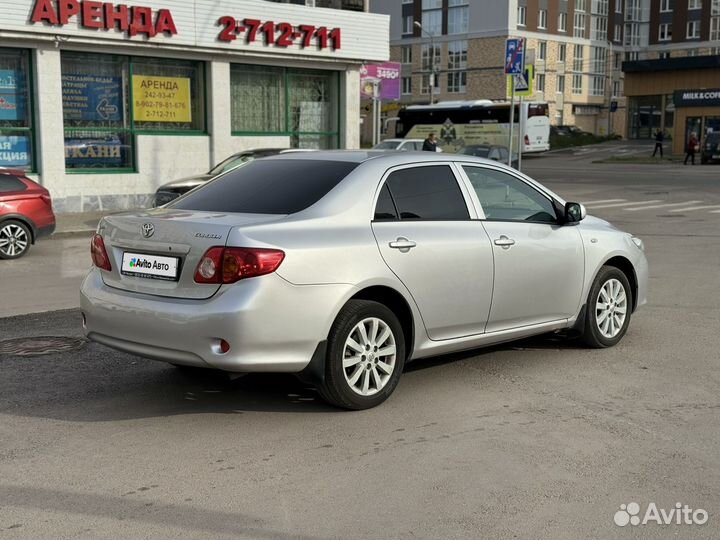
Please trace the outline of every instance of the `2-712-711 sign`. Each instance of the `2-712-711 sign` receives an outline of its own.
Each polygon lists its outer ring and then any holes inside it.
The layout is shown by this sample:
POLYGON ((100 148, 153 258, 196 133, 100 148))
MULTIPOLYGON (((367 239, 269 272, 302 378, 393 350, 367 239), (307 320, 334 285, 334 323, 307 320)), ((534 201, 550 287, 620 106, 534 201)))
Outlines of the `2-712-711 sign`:
POLYGON ((330 48, 334 50, 341 48, 341 28, 331 29, 304 24, 296 26, 286 22, 276 23, 272 21, 265 22, 255 19, 246 18, 242 20, 237 20, 231 16, 222 16, 217 24, 224 27, 217 38, 221 41, 230 42, 236 40, 240 36, 248 44, 261 40, 268 46, 275 46, 284 48, 289 47, 297 43, 301 48, 307 48, 315 46, 321 49, 330 48))

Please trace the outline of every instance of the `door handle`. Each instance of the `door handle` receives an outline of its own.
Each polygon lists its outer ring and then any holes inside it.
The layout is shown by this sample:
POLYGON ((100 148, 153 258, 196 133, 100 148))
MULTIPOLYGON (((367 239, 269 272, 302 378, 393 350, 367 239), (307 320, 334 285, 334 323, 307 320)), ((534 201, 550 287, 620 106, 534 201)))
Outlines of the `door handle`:
POLYGON ((412 248, 416 247, 417 244, 413 241, 411 241, 406 238, 402 237, 397 237, 396 241, 390 242, 388 244, 390 248, 397 249, 404 253, 409 251, 412 248))
POLYGON ((499 238, 494 240, 494 244, 498 246, 500 246, 504 249, 508 249, 515 244, 515 240, 511 239, 504 235, 503 235, 499 238))

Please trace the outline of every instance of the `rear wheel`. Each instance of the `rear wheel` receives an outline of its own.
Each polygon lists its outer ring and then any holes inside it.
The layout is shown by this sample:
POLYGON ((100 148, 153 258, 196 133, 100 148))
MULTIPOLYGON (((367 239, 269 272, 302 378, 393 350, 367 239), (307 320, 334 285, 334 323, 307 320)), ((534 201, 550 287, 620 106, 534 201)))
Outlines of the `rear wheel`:
POLYGON ((589 294, 587 302, 587 311, 584 331, 582 337, 584 342, 589 346, 595 348, 602 348, 614 346, 623 338, 629 325, 633 303, 632 292, 628 279, 622 271, 615 267, 605 266, 599 272, 589 294))
POLYGON ((0 259, 16 259, 26 254, 30 247, 32 238, 29 228, 22 222, 14 220, 8 220, 0 224, 0 259))
POLYGON ((319 389, 323 398, 331 404, 348 409, 359 410, 374 407, 385 401, 396 388, 404 366, 405 358, 405 347, 403 331, 398 319, 392 311, 384 305, 377 302, 362 300, 351 300, 342 309, 335 321, 329 335, 324 381, 319 389))

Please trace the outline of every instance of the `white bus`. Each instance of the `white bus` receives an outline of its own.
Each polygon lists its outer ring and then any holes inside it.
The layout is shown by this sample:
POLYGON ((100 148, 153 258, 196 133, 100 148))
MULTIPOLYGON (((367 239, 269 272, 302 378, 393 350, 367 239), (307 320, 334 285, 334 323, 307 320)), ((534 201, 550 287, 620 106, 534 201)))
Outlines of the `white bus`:
MULTIPOLYGON (((416 105, 408 106, 400 110, 395 125, 396 137, 425 139, 432 131, 439 137, 439 146, 446 152, 456 152, 463 146, 474 144, 493 144, 507 147, 510 127, 510 103, 505 101, 479 100, 475 101, 448 101, 430 105, 416 105)), ((523 103, 522 108, 516 103, 515 108, 512 149, 517 152, 518 148, 519 112, 522 116, 522 128, 523 153, 543 152, 549 150, 550 123, 547 102, 530 101, 523 103)))

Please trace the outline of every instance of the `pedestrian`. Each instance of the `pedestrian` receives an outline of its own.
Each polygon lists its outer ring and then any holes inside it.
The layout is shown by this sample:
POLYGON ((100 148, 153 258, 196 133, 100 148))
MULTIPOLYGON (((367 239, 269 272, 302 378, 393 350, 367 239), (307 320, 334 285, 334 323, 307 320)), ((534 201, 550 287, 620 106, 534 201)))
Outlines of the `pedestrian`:
POLYGON ((664 133, 659 129, 657 129, 655 135, 655 145, 654 150, 652 155, 653 159, 659 149, 660 154, 660 158, 663 159, 663 151, 664 133))
POLYGON ((426 151, 437 152, 437 139, 434 133, 431 132, 425 140, 423 144, 422 150, 426 151))
POLYGON ((690 138, 687 144, 685 160, 684 161, 684 165, 686 165, 689 158, 691 159, 691 164, 694 165, 695 163, 695 153, 697 149, 698 145, 698 140, 695 132, 690 134, 690 138))

